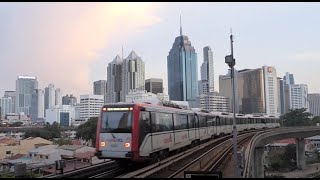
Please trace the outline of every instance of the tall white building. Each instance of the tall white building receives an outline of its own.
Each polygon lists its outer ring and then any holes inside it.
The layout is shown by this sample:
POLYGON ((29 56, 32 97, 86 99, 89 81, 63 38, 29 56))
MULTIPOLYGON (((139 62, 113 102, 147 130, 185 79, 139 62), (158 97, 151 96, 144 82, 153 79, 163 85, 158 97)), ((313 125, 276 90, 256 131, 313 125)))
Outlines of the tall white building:
POLYGON ((49 122, 51 125, 53 122, 57 122, 62 126, 66 126, 64 127, 70 126, 75 119, 75 108, 70 105, 59 105, 61 106, 57 106, 47 109, 46 110, 46 122, 49 122))
POLYGON ((320 93, 311 93, 313 94, 308 94, 308 98, 309 104, 310 113, 314 115, 312 116, 320 116, 320 93))
POLYGON ((145 65, 141 58, 133 51, 132 51, 126 59, 122 59, 117 55, 115 59, 110 63, 108 64, 107 71, 107 103, 120 102, 125 102, 125 97, 130 90, 145 90, 145 65))
POLYGON ((289 86, 290 105, 290 109, 293 109, 306 108, 308 112, 309 110, 308 93, 308 89, 307 85, 303 84, 292 84, 290 85, 289 86))
POLYGON ((280 112, 278 112, 278 82, 277 77, 276 70, 274 67, 270 66, 263 66, 262 69, 263 69, 264 77, 265 98, 266 108, 266 114, 268 115, 275 116, 279 116, 280 114, 280 112))
POLYGON ((16 110, 16 92, 14 91, 5 91, 4 94, 5 99, 6 98, 11 97, 12 101, 12 104, 11 113, 15 113, 16 112, 15 108, 16 110))
POLYGON ((54 84, 49 84, 48 87, 45 88, 45 109, 47 109, 55 107, 55 88, 54 84))
POLYGON ((220 96, 214 93, 211 93, 207 94, 203 94, 198 97, 199 107, 202 109, 207 110, 211 112, 229 112, 230 107, 229 106, 229 98, 222 96, 220 96))
POLYGON ((18 76, 17 80, 16 81, 16 112, 19 114, 24 113, 22 114, 29 115, 30 115, 31 107, 31 101, 34 90, 38 88, 38 84, 37 79, 36 77, 28 76, 18 76))
POLYGON ((0 99, 1 115, 5 115, 11 113, 12 111, 12 101, 11 97, 2 97, 4 98, 0 98, 0 99))
POLYGON ((210 47, 211 46, 207 46, 203 48, 203 56, 204 60, 201 66, 201 80, 207 80, 207 81, 209 88, 209 92, 214 92, 214 70, 213 57, 213 53, 210 47))
POLYGON ((104 96, 102 95, 95 95, 87 94, 85 95, 80 95, 80 119, 87 120, 92 117, 98 117, 101 109, 104 103, 104 96))
POLYGON ((58 106, 62 105, 62 96, 60 88, 57 88, 55 91, 55 105, 59 105, 58 106))

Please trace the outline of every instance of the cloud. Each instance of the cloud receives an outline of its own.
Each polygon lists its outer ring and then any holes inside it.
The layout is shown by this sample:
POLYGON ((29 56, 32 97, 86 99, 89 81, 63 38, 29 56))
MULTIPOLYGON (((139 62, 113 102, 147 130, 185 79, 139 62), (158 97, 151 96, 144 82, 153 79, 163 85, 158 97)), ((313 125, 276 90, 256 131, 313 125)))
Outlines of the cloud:
POLYGON ((64 93, 73 93, 77 95, 85 92, 90 93, 92 88, 92 82, 89 82, 89 63, 94 62, 99 55, 99 50, 112 46, 112 43, 133 36, 135 33, 147 28, 152 25, 161 21, 155 14, 160 7, 151 3, 44 3, 39 3, 23 4, 12 5, 13 10, 9 13, 10 24, 4 25, 4 30, 3 37, 4 41, 0 42, 0 47, 4 47, 0 52, 0 61, 7 60, 2 63, 2 67, 9 76, 7 79, 0 78, 0 85, 9 79, 14 81, 17 75, 34 75, 38 77, 41 86, 46 86, 51 83, 61 88, 64 93))

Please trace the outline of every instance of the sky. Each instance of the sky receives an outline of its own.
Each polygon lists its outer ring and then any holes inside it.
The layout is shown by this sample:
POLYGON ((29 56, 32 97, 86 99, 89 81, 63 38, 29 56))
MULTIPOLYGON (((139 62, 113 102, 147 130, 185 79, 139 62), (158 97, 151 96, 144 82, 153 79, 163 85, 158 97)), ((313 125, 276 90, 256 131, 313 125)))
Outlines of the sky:
POLYGON ((224 57, 230 53, 230 44, 229 37, 231 28, 234 35, 234 56, 236 60, 236 69, 257 68, 267 65, 276 67, 278 77, 283 77, 286 72, 293 73, 296 84, 308 84, 309 93, 320 93, 320 85, 318 78, 320 63, 320 25, 318 21, 320 17, 320 3, 280 3, 270 2, 248 3, 213 2, 191 3, 179 3, 159 2, 141 3, 84 2, 80 3, 64 2, 52 2, 36 3, 18 2, 6 3, 0 2, 0 97, 7 90, 15 90, 15 83, 17 76, 22 75, 36 76, 41 90, 51 83, 61 90, 63 94, 72 94, 76 95, 92 93, 93 89, 93 82, 97 80, 106 79, 106 67, 118 55, 122 56, 122 45, 124 59, 134 50, 140 56, 145 63, 145 70, 146 78, 162 78, 164 82, 165 92, 167 92, 167 56, 176 36, 179 36, 179 16, 182 15, 182 24, 183 34, 188 36, 197 53, 199 77, 200 80, 200 67, 203 60, 203 47, 210 46, 213 52, 214 68, 215 90, 219 92, 219 76, 227 73, 228 67, 224 62, 224 57))

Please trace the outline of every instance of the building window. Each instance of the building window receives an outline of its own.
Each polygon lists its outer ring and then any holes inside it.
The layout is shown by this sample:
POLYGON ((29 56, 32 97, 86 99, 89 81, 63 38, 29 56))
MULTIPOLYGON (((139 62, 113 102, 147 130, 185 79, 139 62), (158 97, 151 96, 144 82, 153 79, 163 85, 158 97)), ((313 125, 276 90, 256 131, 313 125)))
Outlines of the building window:
POLYGON ((48 159, 48 156, 46 156, 46 159, 48 159))
POLYGON ((6 154, 11 154, 11 151, 6 151, 6 154))
POLYGON ((40 158, 42 158, 42 155, 40 155, 40 158))

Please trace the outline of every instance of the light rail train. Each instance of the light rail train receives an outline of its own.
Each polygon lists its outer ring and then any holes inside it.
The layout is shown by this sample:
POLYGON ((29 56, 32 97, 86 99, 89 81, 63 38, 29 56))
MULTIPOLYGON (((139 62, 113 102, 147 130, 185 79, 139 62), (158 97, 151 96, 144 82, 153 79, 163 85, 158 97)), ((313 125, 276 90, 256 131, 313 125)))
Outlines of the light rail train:
MULTIPOLYGON (((97 125, 96 140, 96 156, 100 159, 111 159, 123 161, 138 162, 155 162, 164 159, 169 156, 169 153, 173 151, 181 151, 194 146, 202 142, 232 133, 233 114, 229 113, 198 111, 187 109, 183 109, 152 104, 144 103, 114 103, 104 105, 101 110, 97 125)), ((259 115, 249 115, 236 114, 236 122, 238 132, 256 129, 275 128, 280 127, 280 122, 279 118, 259 115)))

